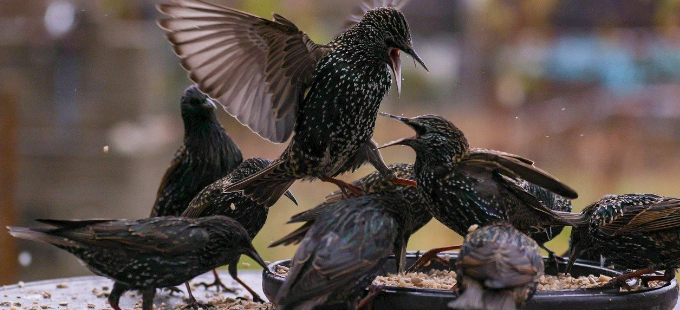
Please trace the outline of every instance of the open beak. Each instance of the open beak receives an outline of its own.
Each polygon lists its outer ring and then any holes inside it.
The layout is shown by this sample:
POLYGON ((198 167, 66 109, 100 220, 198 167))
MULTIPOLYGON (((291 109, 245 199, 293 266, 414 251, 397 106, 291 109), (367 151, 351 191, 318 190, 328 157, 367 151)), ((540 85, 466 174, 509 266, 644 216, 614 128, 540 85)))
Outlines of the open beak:
MULTIPOLYGON (((400 49, 396 48, 390 48, 388 52, 390 60, 390 66, 393 71, 397 86, 398 90, 398 94, 400 95, 401 89, 401 80, 402 82, 401 73, 401 68, 400 49)), ((422 60, 413 49, 409 47, 409 48, 404 49, 404 52, 413 57, 414 60, 421 64, 424 69, 429 72, 428 68, 426 66, 422 60)))
POLYGON ((413 137, 406 137, 408 138, 404 138, 393 141, 386 144, 378 148, 379 149, 383 149, 391 146, 400 145, 406 145, 406 146, 410 145, 410 142, 416 139, 413 137))
POLYGON ((245 253, 243 253, 251 258, 266 270, 267 270, 268 266, 267 265, 254 248, 255 247, 251 247, 251 249, 250 249, 245 253))
POLYGON ((403 51, 409 55, 416 61, 428 72, 429 72, 428 68, 422 60, 413 49, 409 48, 409 49, 403 51))
POLYGON ((288 190, 284 193, 284 197, 285 196, 291 200, 297 207, 298 203, 292 192, 289 190, 288 190))
MULTIPOLYGON (((410 141, 411 142, 417 139, 417 136, 412 136, 414 137, 410 137, 404 138, 390 142, 378 148, 378 149, 382 149, 388 147, 396 145, 410 145, 410 141)), ((379 115, 391 118, 399 121, 402 122, 412 128, 415 129, 413 126, 413 123, 410 118, 394 115, 387 113, 383 112, 379 112, 379 115)))
POLYGON ((389 50, 390 66, 393 71, 397 86, 398 91, 398 95, 400 96, 401 88, 401 67, 400 50, 396 48, 390 48, 389 50))

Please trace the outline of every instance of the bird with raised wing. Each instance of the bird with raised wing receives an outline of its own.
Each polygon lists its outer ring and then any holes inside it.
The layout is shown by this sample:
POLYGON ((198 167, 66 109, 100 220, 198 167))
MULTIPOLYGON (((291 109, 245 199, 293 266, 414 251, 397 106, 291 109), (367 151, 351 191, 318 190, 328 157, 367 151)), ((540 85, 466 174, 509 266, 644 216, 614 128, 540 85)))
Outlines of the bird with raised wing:
MULTIPOLYGON (((382 114, 400 121, 412 128, 416 133, 415 137, 404 138, 390 143, 384 146, 405 145, 414 149, 416 153, 415 170, 419 193, 427 202, 428 209, 437 220, 460 235, 465 235, 469 227, 476 224, 482 226, 494 221, 502 220, 509 222, 522 232, 545 235, 547 227, 571 225, 568 220, 570 213, 562 213, 548 208, 519 184, 521 179, 566 198, 573 199, 578 196, 574 190, 535 166, 532 161, 513 154, 491 150, 470 149, 468 142, 462 131, 449 121, 440 116, 426 115, 411 118, 382 114)), ((416 264, 420 265, 431 259, 436 252, 448 249, 442 248, 428 253, 416 264)))
MULTIPOLYGON (((378 109, 391 84, 390 67, 400 91, 401 85, 401 51, 411 55, 416 61, 425 66, 412 47, 410 28, 404 16, 399 10, 405 1, 378 1, 349 28, 326 45, 316 44, 292 22, 277 14, 270 20, 201 0, 176 0, 172 3, 159 5, 158 9, 168 17, 157 22, 164 30, 183 66, 201 90, 221 103, 229 113, 262 137, 274 142, 283 142, 294 136, 283 154, 268 167, 259 173, 231 186, 228 191, 243 190, 244 194, 264 204, 277 200, 296 179, 318 179, 336 184, 342 188, 359 193, 358 189, 334 177, 368 162, 385 175, 391 175, 372 139, 378 109)), ((395 181, 413 185, 413 182, 397 179, 395 181)))

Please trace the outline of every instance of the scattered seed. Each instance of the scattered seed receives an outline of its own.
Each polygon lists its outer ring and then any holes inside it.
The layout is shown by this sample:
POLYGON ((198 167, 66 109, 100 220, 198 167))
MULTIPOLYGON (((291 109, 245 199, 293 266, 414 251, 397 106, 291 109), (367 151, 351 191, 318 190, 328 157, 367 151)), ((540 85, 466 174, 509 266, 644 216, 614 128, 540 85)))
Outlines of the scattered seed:
POLYGON ((250 266, 250 264, 245 262, 243 264, 242 262, 242 267, 245 268, 249 268, 250 266))
POLYGON ((23 281, 19 281, 18 284, 19 287, 22 288, 26 285, 25 284, 23 281))
POLYGON ((50 293, 46 291, 45 290, 42 294, 42 297, 46 299, 52 298, 51 297, 51 293, 50 293))
POLYGON ((95 308, 95 304, 89 303, 87 305, 88 308, 95 308))
POLYGON ((60 283, 55 286, 58 288, 68 288, 68 284, 64 282, 62 283, 60 283))
POLYGON ((59 306, 67 306, 68 304, 68 302, 59 302, 59 306))

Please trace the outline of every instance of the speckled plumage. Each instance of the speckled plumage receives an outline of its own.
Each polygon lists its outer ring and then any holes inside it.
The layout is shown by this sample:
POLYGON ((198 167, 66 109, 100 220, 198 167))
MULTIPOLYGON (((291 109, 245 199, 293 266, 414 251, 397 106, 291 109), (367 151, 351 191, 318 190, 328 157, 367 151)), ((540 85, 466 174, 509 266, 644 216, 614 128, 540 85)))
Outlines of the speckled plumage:
MULTIPOLYGON (((535 197, 547 208, 551 210, 565 212, 572 212, 572 207, 571 200, 554 193, 541 187, 523 180, 517 183, 521 187, 527 192, 535 197)), ((540 245, 542 245, 551 240, 561 233, 563 226, 549 226, 544 228, 546 230, 528 234, 540 245)))
POLYGON ((185 132, 183 145, 178 149, 160 184, 155 202, 150 216, 179 216, 186 208, 195 195, 206 186, 225 176, 239 165, 243 160, 240 150, 228 135, 218 121, 215 114, 215 106, 208 97, 199 91, 194 84, 185 90, 181 100, 181 110, 185 132))
MULTIPOLYGON (((397 261, 398 267, 402 272, 404 268, 406 246, 411 235, 428 223, 432 218, 425 205, 425 202, 420 197, 416 188, 414 187, 396 184, 390 181, 378 172, 375 171, 351 183, 361 189, 368 194, 395 195, 395 199, 403 198, 394 207, 399 208, 399 212, 402 216, 404 220, 403 235, 404 240, 401 244, 401 248, 395 248, 395 253, 399 259, 397 261)), ((281 245, 297 244, 301 241, 309 229, 321 214, 336 202, 345 199, 344 194, 340 191, 336 191, 326 197, 324 202, 311 209, 292 216, 288 223, 305 223, 304 225, 279 240, 272 243, 270 247, 281 245)), ((392 164, 388 166, 397 178, 410 179, 415 179, 415 174, 412 164, 392 164)))
POLYGON ((10 234, 19 238, 50 243, 73 254, 86 264, 89 269, 95 273, 116 280, 108 301, 114 309, 120 310, 118 304, 121 294, 128 290, 140 290, 143 295, 143 310, 151 310, 156 288, 179 285, 201 274, 228 263, 243 254, 249 256, 266 268, 264 263, 253 246, 245 229, 233 219, 221 216, 213 216, 197 219, 192 219, 177 217, 157 217, 138 220, 92 220, 78 221, 38 220, 55 228, 35 228, 9 227, 10 234))
POLYGON ((460 235, 465 235, 470 226, 476 224, 482 226, 494 221, 507 220, 522 232, 545 232, 546 227, 568 224, 516 183, 523 179, 560 195, 571 198, 578 197, 575 191, 534 166, 532 161, 513 154, 490 150, 470 149, 467 140, 462 132, 449 121, 439 116, 427 115, 409 118, 384 114, 403 122, 416 131, 415 137, 398 140, 387 145, 408 145, 416 151, 415 170, 419 193, 427 202, 428 208, 435 218, 460 235))
POLYGON ((653 270, 666 270, 666 276, 673 278, 675 269, 680 268, 680 199, 649 194, 628 194, 619 196, 609 195, 596 202, 582 210, 583 222, 572 229, 569 267, 583 250, 594 249, 619 268, 626 269, 640 269, 649 268, 653 270))
POLYGON ((457 309, 511 310, 521 308, 533 295, 536 290, 539 277, 544 274, 544 263, 537 243, 526 235, 520 232, 507 222, 496 222, 478 229, 467 235, 461 248, 456 264, 458 285, 463 291, 462 295, 450 303, 449 307, 457 309))
POLYGON ((389 173, 371 139, 379 106, 390 87, 390 66, 400 86, 400 50, 411 55, 422 64, 412 47, 410 31, 404 15, 395 8, 384 7, 370 10, 364 14, 361 20, 326 45, 318 45, 313 42, 291 22, 275 13, 273 22, 236 10, 195 0, 176 0, 177 4, 160 5, 158 10, 172 17, 158 21, 159 25, 168 32, 168 37, 181 57, 183 66, 191 72, 190 77, 199 84, 200 88, 214 98, 229 98, 220 101, 229 112, 262 136, 276 142, 283 142, 295 131, 291 143, 280 157, 260 173, 229 187, 229 191, 243 190, 245 195, 263 203, 275 202, 296 179, 319 179, 326 180, 355 168, 358 163, 369 162, 385 175, 389 173), (215 54, 215 58, 206 57, 215 54))
POLYGON ((334 202, 318 217, 301 242, 292 260, 291 267, 284 283, 281 287, 276 298, 277 309, 311 310, 320 305, 327 305, 345 303, 349 309, 354 309, 360 297, 381 269, 393 249, 401 240, 403 221, 398 209, 392 209, 402 200, 391 195, 372 194, 334 202))
MULTIPOLYGON (((227 176, 211 184, 202 190, 189 204, 182 216, 194 218, 216 215, 220 215, 227 216, 236 220, 244 227, 252 239, 253 239, 265 224, 271 206, 258 203, 245 196, 240 192, 225 192, 224 189, 230 185, 258 172, 268 166, 271 161, 263 158, 248 158, 227 176)), ((288 192, 288 198, 293 196, 288 192)))

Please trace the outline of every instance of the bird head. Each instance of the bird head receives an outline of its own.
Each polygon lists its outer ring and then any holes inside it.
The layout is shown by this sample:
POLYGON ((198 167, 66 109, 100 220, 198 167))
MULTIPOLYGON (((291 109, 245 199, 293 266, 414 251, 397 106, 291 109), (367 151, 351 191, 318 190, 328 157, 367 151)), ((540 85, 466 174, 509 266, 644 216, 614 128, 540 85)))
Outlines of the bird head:
POLYGON ((572 230, 569 241, 569 261, 568 261, 565 273, 569 273, 576 259, 578 259, 585 251, 589 250, 592 246, 591 238, 589 236, 588 226, 581 226, 579 227, 573 227, 572 230))
POLYGON ((209 115, 213 114, 216 107, 215 103, 206 95, 200 91, 196 85, 192 85, 187 88, 184 92, 181 99, 181 106, 182 116, 186 118, 186 117, 196 115, 209 115))
POLYGON ((383 148, 395 145, 405 145, 413 148, 416 152, 417 156, 434 157, 438 160, 456 160, 468 153, 469 147, 467 140, 462 132, 454 124, 440 116, 434 115, 424 115, 411 118, 393 115, 381 112, 380 114, 400 121, 412 128, 416 132, 415 136, 400 139, 389 143, 380 148, 383 148))
POLYGON ((376 31, 377 35, 376 39, 381 47, 382 58, 392 69, 399 93, 401 89, 401 67, 400 52, 402 51, 409 55, 423 67, 427 71, 427 67, 415 51, 412 46, 410 30, 407 22, 402 12, 395 8, 389 7, 381 7, 369 11, 365 13, 361 22, 372 26, 372 31, 376 31))

